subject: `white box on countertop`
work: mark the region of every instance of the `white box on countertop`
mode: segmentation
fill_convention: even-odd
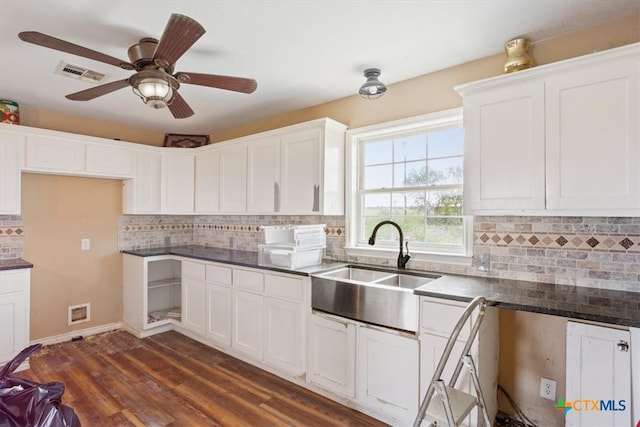
[[[264,233],[266,245],[277,245],[292,246],[298,248],[324,248],[326,245],[326,231],[325,233],[326,224],[316,224],[312,225],[294,225],[272,226],[262,226]]]
[[[302,268],[322,264],[323,248],[315,248],[301,249],[296,247],[284,245],[280,246],[276,245],[259,245],[259,258],[258,260],[260,265],[290,268]]]

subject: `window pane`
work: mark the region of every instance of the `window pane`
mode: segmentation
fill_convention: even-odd
[[[462,157],[456,157],[454,158],[448,158],[428,161],[428,180],[430,185],[461,184],[463,181],[463,161]]]
[[[394,161],[397,162],[425,159],[427,154],[427,141],[425,133],[420,135],[412,135],[404,137],[395,138],[393,143],[394,155]]]
[[[376,235],[376,242],[385,241],[398,241],[398,233],[396,229],[392,226],[387,224],[380,227]],[[364,222],[364,234],[360,239],[367,241],[372,234],[373,230],[377,224],[385,220],[389,220],[389,217],[384,217],[367,217],[363,218]]]
[[[377,164],[388,163],[392,162],[392,140],[382,140],[384,141],[368,142],[364,144],[364,165],[370,165]]]
[[[453,190],[449,191],[435,191],[426,193],[426,200],[428,215],[437,215],[441,216],[456,215],[462,215],[462,207],[463,199],[461,190]]]
[[[428,138],[428,152],[429,158],[463,155],[463,129],[460,127],[429,133]]]
[[[424,215],[420,216],[411,215],[402,217],[394,218],[397,223],[401,226],[405,239],[410,241],[425,242],[425,219]]]
[[[425,179],[426,161],[419,161],[396,163],[394,165],[394,187],[415,186],[424,185],[426,184]]]
[[[391,197],[392,199],[392,215],[394,219],[399,216],[414,215],[420,215],[424,216],[425,212],[424,204],[425,192],[412,192],[410,193],[393,193]]]
[[[363,207],[362,211],[364,216],[381,216],[390,217],[391,213],[391,195],[388,193],[384,194],[365,194],[363,198]]]
[[[460,217],[427,217],[426,238],[426,243],[447,244],[454,244],[459,245],[463,240],[463,219]]]
[[[392,173],[393,169],[391,164],[386,165],[376,166],[369,166],[365,167],[364,176],[364,189],[368,189],[393,188],[393,180]]]

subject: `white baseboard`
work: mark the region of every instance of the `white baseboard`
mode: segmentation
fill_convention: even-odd
[[[71,331],[67,333],[39,339],[31,341],[31,344],[40,343],[44,345],[50,345],[64,342],[71,341],[73,337],[81,336],[84,337],[121,329],[123,326],[122,322],[116,322],[85,329]]]

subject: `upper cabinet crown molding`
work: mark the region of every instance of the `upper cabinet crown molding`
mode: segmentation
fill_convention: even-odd
[[[463,96],[465,137],[465,213],[470,214],[503,214],[602,216],[635,216],[640,214],[640,97],[640,42],[630,45],[459,86],[455,89]]]

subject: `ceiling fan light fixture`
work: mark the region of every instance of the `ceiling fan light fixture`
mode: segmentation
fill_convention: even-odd
[[[168,82],[159,78],[144,78],[138,83],[137,87],[134,87],[134,91],[143,101],[146,104],[153,108],[157,109],[166,107],[173,95],[173,90]]]
[[[379,69],[375,68],[371,68],[364,71],[364,75],[368,80],[361,86],[359,90],[359,94],[364,98],[372,100],[380,98],[386,91],[387,87],[381,82],[378,79],[381,73]]]

